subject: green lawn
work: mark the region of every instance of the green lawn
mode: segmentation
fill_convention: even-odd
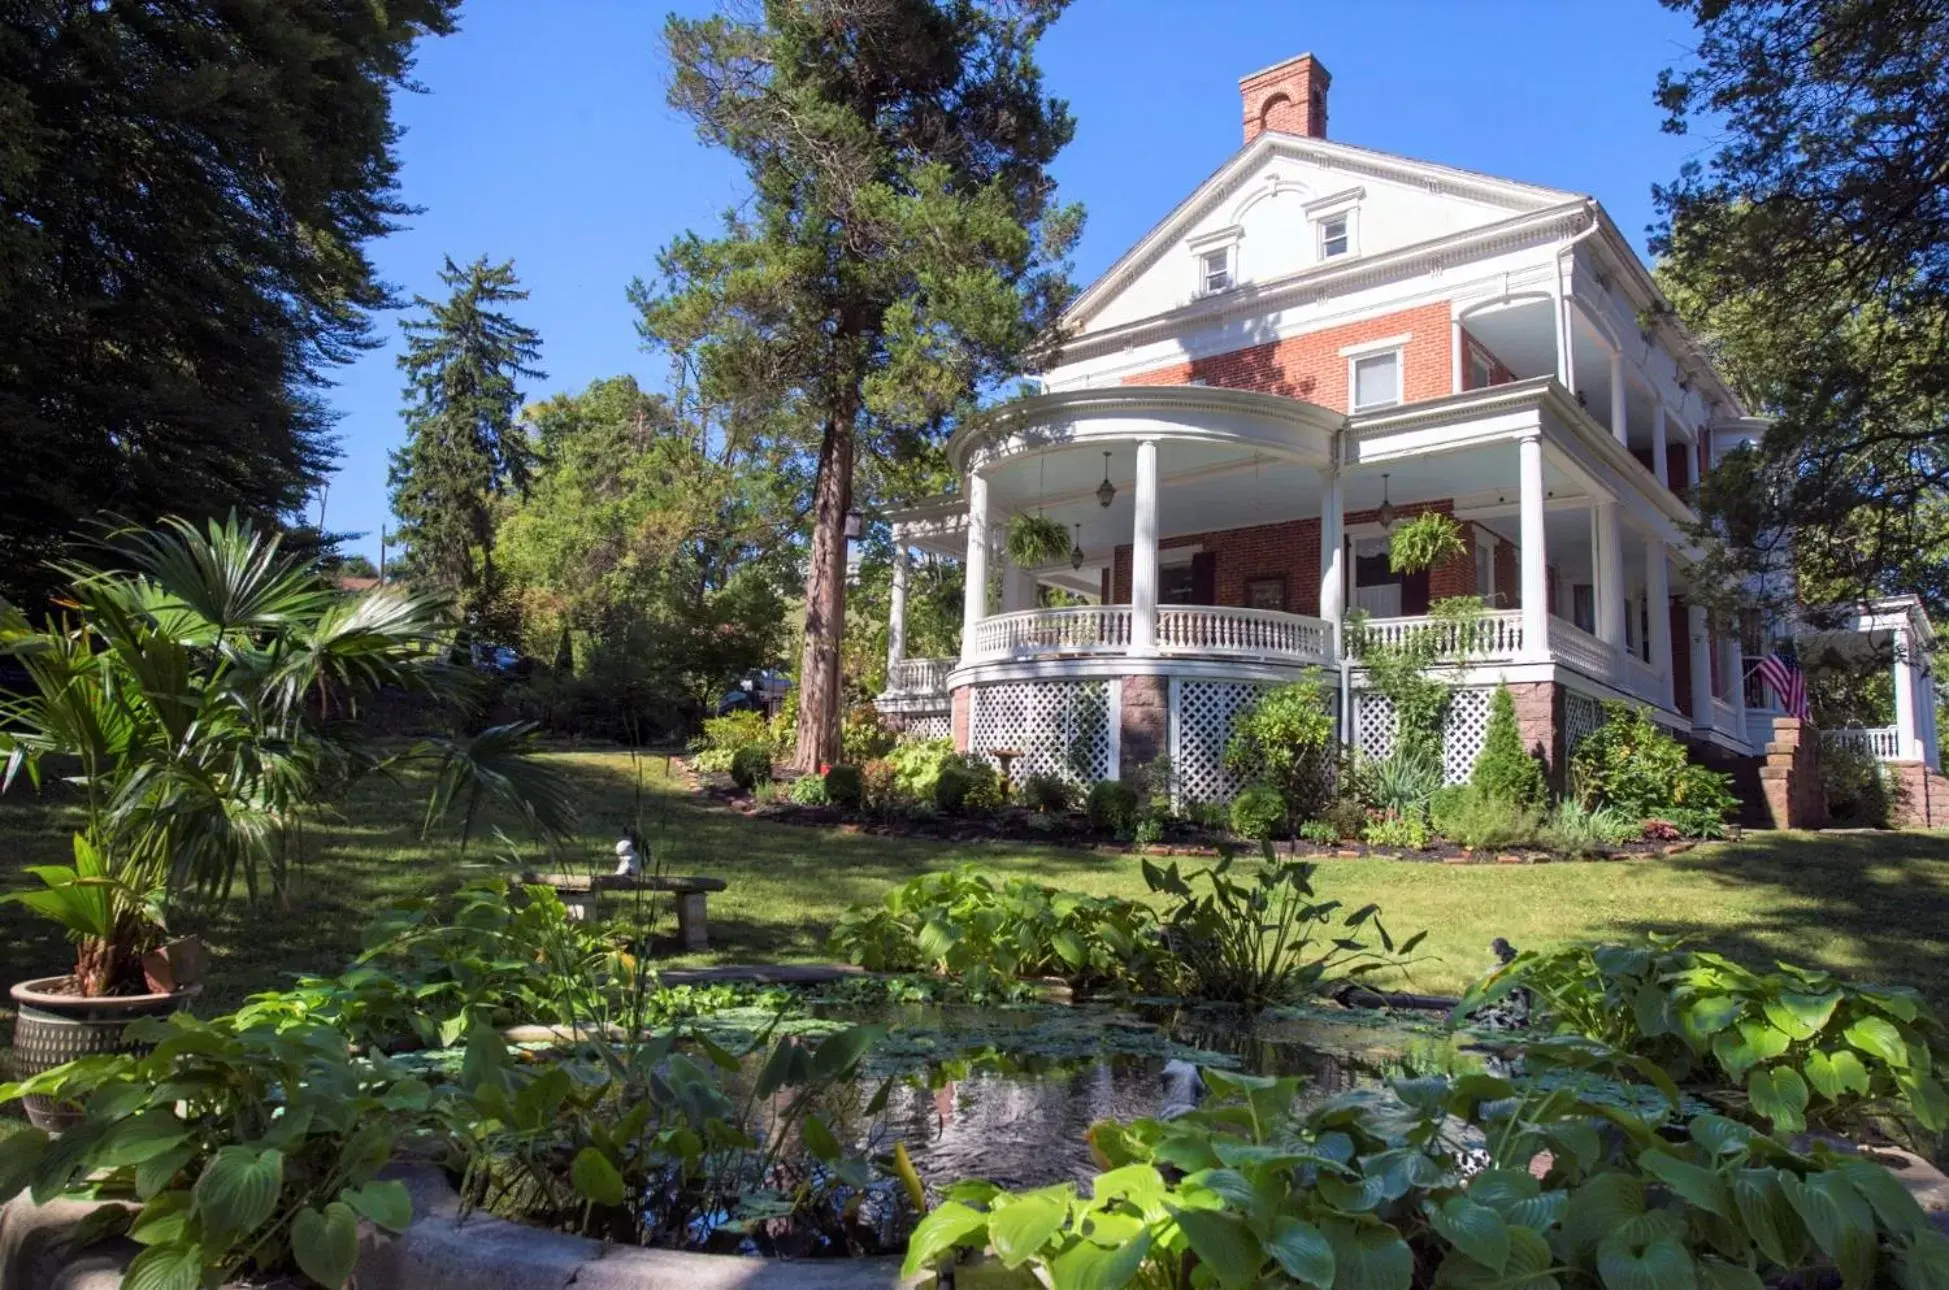
[[[1428,930],[1432,958],[1414,971],[1412,987],[1450,993],[1487,965],[1489,940],[1500,934],[1522,948],[1651,930],[1692,933],[1705,943],[1745,958],[1787,957],[1874,979],[1915,984],[1949,1006],[1949,834],[1772,834],[1649,862],[1460,867],[1376,860],[1323,862],[1319,885],[1331,895],[1380,902],[1392,931]],[[710,901],[714,951],[685,961],[802,961],[823,958],[822,938],[840,911],[917,872],[966,860],[1089,893],[1143,894],[1137,859],[1018,845],[972,845],[896,840],[754,822],[696,802],[662,779],[662,758],[644,759],[651,781],[642,801],[670,855],[669,871],[723,876],[731,888]],[[374,782],[307,838],[307,865],[287,909],[233,901],[202,927],[216,954],[205,1010],[228,1007],[250,991],[277,986],[289,973],[334,970],[356,952],[359,926],[390,898],[449,888],[467,875],[495,871],[502,843],[477,840],[464,861],[450,841],[424,842],[417,835],[422,796],[406,786]],[[584,788],[583,834],[570,859],[580,865],[600,863],[639,809],[632,759],[621,753],[566,753],[560,758]],[[19,886],[23,865],[60,859],[67,849],[63,815],[17,791],[0,802],[0,885]],[[63,971],[66,948],[17,906],[0,905],[0,981]]]

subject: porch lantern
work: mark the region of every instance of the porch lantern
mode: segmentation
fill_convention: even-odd
[[[1080,571],[1085,559],[1085,555],[1080,545],[1080,522],[1074,526],[1075,534],[1069,556],[1070,561],[1073,570]]]
[[[852,507],[844,514],[843,529],[844,537],[848,540],[857,540],[862,536],[863,528],[863,515],[857,507]]]
[[[1104,508],[1111,506],[1116,495],[1116,489],[1109,479],[1109,467],[1111,452],[1106,450],[1103,454],[1105,458],[1105,473],[1104,480],[1095,491],[1100,505]]]
[[[1385,530],[1391,529],[1398,516],[1397,510],[1391,503],[1388,486],[1389,475],[1383,472],[1383,500],[1377,511],[1377,519],[1381,527]]]

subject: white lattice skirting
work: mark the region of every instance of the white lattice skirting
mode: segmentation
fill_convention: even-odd
[[[974,751],[1015,750],[1020,754],[1011,765],[1011,779],[1018,784],[1030,774],[1054,774],[1084,785],[1113,777],[1115,770],[1113,723],[1117,720],[1111,682],[1102,680],[1002,683],[974,689],[969,747]]]
[[[1176,679],[1171,682],[1169,750],[1175,777],[1174,791],[1180,808],[1192,802],[1226,802],[1239,786],[1223,764],[1224,752],[1230,741],[1236,721],[1268,687],[1257,683]]]
[[[909,716],[905,718],[900,737],[902,742],[931,740],[952,737],[951,715],[944,713]]]
[[[1443,770],[1445,783],[1466,782],[1483,747],[1493,687],[1459,687],[1452,692],[1444,732]],[[1391,755],[1396,735],[1396,717],[1391,700],[1375,690],[1355,692],[1355,746],[1363,755],[1378,761]]]
[[[1600,701],[1594,697],[1566,687],[1564,691],[1564,719],[1566,752],[1574,748],[1603,725],[1605,717]]]

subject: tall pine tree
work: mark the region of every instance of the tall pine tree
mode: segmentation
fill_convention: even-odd
[[[409,380],[405,391],[408,443],[391,456],[392,505],[414,571],[454,594],[468,622],[477,629],[488,627],[495,593],[493,546],[496,498],[526,485],[533,451],[516,417],[524,399],[516,381],[544,376],[532,365],[540,350],[540,337],[498,307],[528,298],[519,287],[512,262],[491,265],[484,256],[463,268],[447,258],[440,279],[452,292],[444,302],[415,298],[425,317],[404,322],[408,348],[399,361]]]
[[[34,605],[50,584],[46,565],[78,525],[104,510],[147,521],[163,514],[219,515],[234,507],[267,522],[297,509],[334,458],[330,415],[317,394],[326,374],[369,342],[369,312],[390,302],[364,251],[408,210],[397,202],[392,91],[409,86],[413,46],[422,35],[450,32],[459,0],[295,0],[250,4],[202,0],[12,0],[0,9],[0,462],[0,593]]]
[[[1034,49],[1067,0],[765,0],[734,15],[668,21],[666,35],[675,71],[669,101],[695,121],[701,137],[743,162],[754,191],[714,240],[691,236],[665,250],[661,294],[637,287],[646,332],[694,355],[702,398],[730,403],[766,397],[799,431],[815,466],[796,762],[807,767],[838,759],[846,558],[844,516],[853,505],[856,460],[893,463],[927,457],[954,416],[970,410],[975,396],[1016,374],[1031,343],[1050,326],[1071,293],[1065,257],[1081,222],[1078,210],[1055,206],[1047,166],[1074,131],[1065,103],[1044,96]]]

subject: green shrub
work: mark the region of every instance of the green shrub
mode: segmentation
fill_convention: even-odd
[[[1355,797],[1343,795],[1336,797],[1326,805],[1319,821],[1333,830],[1338,840],[1353,840],[1359,838],[1368,820],[1368,811],[1364,804]]]
[[[842,757],[846,763],[857,764],[887,755],[897,745],[897,733],[887,725],[872,703],[862,703],[848,710],[842,721],[841,733]]]
[[[897,744],[887,755],[886,760],[893,766],[896,790],[907,799],[932,801],[934,794],[935,784],[942,769],[954,755],[953,741],[947,737],[928,740],[917,740]]]
[[[1655,817],[1678,824],[1692,836],[1707,836],[1723,827],[1723,820],[1739,805],[1730,788],[1730,778],[1690,762],[1683,745],[1659,728],[1641,706],[1607,701],[1604,724],[1581,741],[1571,755],[1571,781],[1586,806],[1607,806],[1636,822]]]
[[[692,749],[700,754],[699,770],[729,770],[731,757],[741,748],[755,744],[770,744],[770,733],[765,716],[761,712],[745,709],[703,721],[701,736],[692,742]],[[713,764],[704,764],[707,757]]]
[[[1069,810],[1073,804],[1074,792],[1069,782],[1059,775],[1047,773],[1037,773],[1026,777],[1019,794],[1022,804],[1037,812],[1048,813],[1060,813]]]
[[[1552,850],[1577,858],[1595,855],[1637,839],[1645,833],[1642,824],[1608,807],[1590,808],[1575,800],[1567,798],[1552,812],[1542,832],[1541,841]]]
[[[1431,840],[1429,827],[1420,816],[1382,815],[1369,820],[1361,832],[1361,839],[1371,845],[1416,850],[1425,849]]]
[[[1302,840],[1316,845],[1331,846],[1340,841],[1343,835],[1337,825],[1324,819],[1303,821],[1296,832],[1296,836]]]
[[[1086,811],[1091,827],[1095,830],[1121,839],[1133,837],[1138,815],[1139,802],[1137,792],[1130,784],[1115,780],[1098,781],[1090,788],[1086,801]]]
[[[1386,759],[1366,761],[1359,782],[1367,803],[1384,814],[1420,818],[1425,817],[1431,797],[1443,786],[1444,773],[1439,750],[1424,750],[1403,744]]]
[[[815,806],[823,806],[831,803],[826,777],[815,773],[809,773],[800,776],[792,782],[789,793],[790,801],[798,805]]]
[[[861,809],[864,799],[864,780],[860,766],[848,764],[839,764],[831,767],[824,777],[824,785],[827,796],[831,804],[843,810],[854,811]]]
[[[1511,694],[1506,685],[1498,685],[1491,699],[1483,746],[1473,767],[1470,782],[1479,797],[1521,809],[1540,808],[1545,804],[1547,789],[1542,763],[1524,749]]]
[[[1269,690],[1238,719],[1224,757],[1227,768],[1242,781],[1269,784],[1276,788],[1285,802],[1291,822],[1316,815],[1331,796],[1337,747],[1329,699],[1319,671],[1310,668],[1301,680]]]
[[[1834,823],[1859,827],[1887,828],[1891,822],[1894,793],[1891,789],[1891,778],[1877,759],[1857,745],[1822,745],[1819,756],[1819,771],[1828,811]]]
[[[986,760],[972,754],[955,754],[946,760],[936,777],[932,799],[934,804],[944,815],[976,814],[1000,809],[1005,797],[999,773]]]
[[[1504,798],[1489,795],[1475,784],[1446,787],[1430,797],[1429,821],[1435,834],[1460,845],[1472,848],[1491,849],[1523,846],[1535,843],[1543,822],[1542,812],[1536,806],[1520,806]]]
[[[869,762],[860,768],[861,794],[860,808],[875,815],[888,817],[904,803],[913,799],[900,788],[896,764],[889,758],[880,758]]]
[[[1276,787],[1268,784],[1251,784],[1240,790],[1232,799],[1229,820],[1231,831],[1239,836],[1257,841],[1275,839],[1284,832],[1288,815],[1285,801]]]
[[[772,777],[772,753],[768,744],[750,744],[735,750],[729,769],[732,780],[737,787],[750,793],[763,785],[770,784]]]
[[[1456,1019],[1521,987],[1531,990],[1550,1025],[1652,1061],[1673,1080],[1744,1091],[1748,1112],[1780,1132],[1799,1132],[1811,1125],[1851,1130],[1873,1115],[1893,1113],[1933,1135],[1949,1128],[1949,1098],[1939,1074],[1949,1062],[1949,1030],[1914,990],[1850,984],[1826,972],[1776,962],[1774,972],[1757,972],[1717,954],[1686,948],[1673,937],[1652,937],[1643,945],[1592,945],[1523,953],[1470,989],[1454,1011]]]

